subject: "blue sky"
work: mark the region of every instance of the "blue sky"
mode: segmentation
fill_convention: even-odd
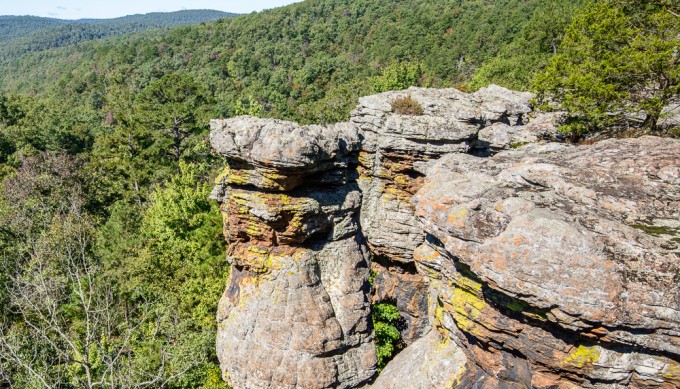
[[[202,0],[0,0],[0,15],[31,15],[67,19],[92,18],[111,18],[133,14],[156,12],[166,12],[187,9],[215,9],[229,12],[244,13],[286,5],[296,2],[295,0]]]

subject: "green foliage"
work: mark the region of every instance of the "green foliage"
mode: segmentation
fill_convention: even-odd
[[[141,126],[151,131],[157,147],[163,149],[166,155],[178,163],[186,150],[186,142],[193,136],[205,131],[207,125],[199,121],[202,117],[200,111],[207,102],[202,88],[191,76],[172,73],[165,75],[142,90],[136,101],[135,113]]]
[[[69,106],[105,104],[111,85],[121,85],[132,93],[137,93],[151,83],[167,74],[189,75],[207,90],[206,108],[216,117],[228,117],[248,110],[253,101],[255,108],[263,107],[259,116],[287,119],[306,123],[346,120],[358,97],[374,91],[412,86],[455,86],[468,81],[475,70],[494,57],[516,37],[535,9],[542,8],[543,1],[535,0],[467,1],[463,2],[412,0],[397,2],[389,0],[315,0],[254,14],[166,31],[143,32],[11,58],[0,73],[0,82],[6,90],[52,96],[56,99],[69,101]],[[100,111],[100,120],[107,114]]]
[[[24,157],[19,170],[5,178],[0,198],[0,299],[0,364],[13,383],[21,387],[67,386],[90,387],[92,382],[104,382],[105,387],[130,387],[142,382],[177,388],[221,387],[215,353],[215,305],[226,279],[221,220],[217,205],[207,199],[209,188],[206,168],[182,162],[176,175],[149,195],[151,205],[117,202],[110,209],[110,216],[101,227],[86,211],[92,202],[87,196],[89,182],[78,159],[61,155],[42,153],[35,157]]]
[[[88,203],[82,190],[85,183],[77,163],[71,158],[58,155],[42,154],[23,161],[21,169],[5,179],[0,204],[0,218],[3,222],[2,241],[0,253],[0,272],[3,276],[1,292],[3,313],[0,317],[0,365],[3,369],[3,378],[10,379],[12,384],[21,387],[128,387],[137,382],[154,380],[153,374],[137,368],[132,350],[137,350],[136,340],[144,337],[140,330],[154,324],[149,319],[149,304],[125,305],[117,297],[117,280],[105,275],[102,262],[94,250],[96,220],[84,212]]]
[[[418,85],[420,79],[423,74],[422,65],[419,61],[414,61],[412,62],[392,64],[384,68],[380,76],[374,78],[372,81],[374,91],[378,93],[387,91],[408,89],[408,87]]]
[[[643,126],[651,130],[655,129],[663,108],[679,95],[680,89],[680,58],[677,51],[680,46],[680,23],[677,15],[680,8],[675,2],[639,0],[620,1],[609,0],[592,2],[575,17],[557,54],[551,60],[545,72],[536,77],[534,85],[539,101],[545,109],[555,104],[569,112],[571,119],[563,129],[575,135],[603,129],[614,125],[631,126]]]
[[[40,151],[68,151],[72,153],[77,153],[89,147],[92,142],[92,135],[86,123],[92,119],[92,112],[85,107],[70,107],[55,105],[50,99],[11,94],[0,98],[0,135],[10,144],[9,149],[20,150],[28,154],[34,154]]]
[[[253,96],[249,96],[247,106],[242,104],[241,100],[238,100],[234,109],[234,115],[248,115],[257,117],[263,114],[263,107],[261,103],[254,99]]]
[[[208,198],[212,186],[200,179],[201,167],[180,163],[180,172],[162,189],[156,190],[151,197],[151,206],[146,210],[140,230],[142,235],[146,240],[142,261],[148,261],[139,276],[146,277],[145,285],[155,285],[159,294],[166,294],[173,291],[177,293],[177,304],[182,314],[191,318],[192,325],[198,328],[214,329],[214,304],[221,292],[225,281],[227,265],[224,258],[225,249],[222,236],[222,220],[218,205]]]
[[[393,304],[387,302],[383,302],[372,305],[373,310],[372,317],[376,337],[375,341],[376,347],[376,353],[378,360],[378,369],[381,371],[397,352],[400,346],[401,335],[397,327],[400,321],[400,315],[397,307]]]
[[[218,368],[214,347],[216,328],[214,317],[216,304],[226,280],[228,267],[224,259],[224,240],[221,236],[222,222],[218,206],[207,198],[211,187],[203,175],[205,169],[199,166],[181,163],[179,173],[171,178],[165,187],[156,189],[150,196],[150,206],[144,209],[134,204],[117,203],[113,208],[108,222],[102,227],[97,247],[107,262],[107,273],[113,279],[119,280],[122,295],[127,297],[129,305],[134,306],[144,301],[154,301],[152,316],[157,324],[153,329],[154,336],[141,345],[147,356],[140,360],[146,370],[160,370],[164,361],[153,356],[160,350],[174,357],[172,363],[165,367],[165,375],[170,376],[178,374],[178,378],[171,380],[169,386],[179,388],[220,387],[216,386],[215,373]]]
[[[564,37],[565,30],[569,25],[573,16],[583,5],[584,0],[549,0],[545,6],[536,8],[533,12],[529,21],[525,23],[515,39],[509,44],[503,47],[496,57],[484,63],[476,72],[472,78],[471,87],[477,89],[491,84],[495,84],[517,90],[527,90],[534,76],[545,68],[550,59],[557,51]]]

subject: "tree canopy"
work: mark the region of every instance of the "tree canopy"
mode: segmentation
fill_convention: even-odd
[[[533,85],[544,108],[557,107],[564,109],[571,115],[565,128],[575,134],[580,134],[617,125],[626,127],[641,126],[650,130],[655,130],[664,108],[679,98],[680,90],[680,4],[671,0],[606,0],[591,2],[575,16],[556,55],[552,57],[546,70],[536,78]]]

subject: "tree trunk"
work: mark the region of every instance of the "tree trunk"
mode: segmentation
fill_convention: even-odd
[[[647,111],[647,115],[643,123],[642,128],[647,131],[652,132],[657,131],[658,127],[658,121],[660,117],[661,111],[662,110],[654,108],[656,109],[651,109]]]

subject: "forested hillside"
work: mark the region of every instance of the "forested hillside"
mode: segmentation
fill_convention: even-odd
[[[223,388],[215,353],[215,306],[227,275],[219,208],[207,198],[213,181],[223,163],[210,153],[207,141],[208,119],[243,114],[290,119],[305,123],[344,121],[360,95],[412,85],[469,88],[491,81],[526,89],[533,75],[545,67],[560,41],[579,0],[310,0],[273,10],[184,27],[128,34],[33,52],[27,45],[0,64],[0,379],[17,387],[138,387]],[[63,36],[70,42],[79,41],[80,25],[68,25]],[[3,50],[20,47],[3,44]]]
[[[44,30],[67,22],[59,19],[30,16],[13,16],[5,15],[0,17],[0,42],[4,42],[30,33],[35,31]]]
[[[384,68],[400,63],[409,62],[417,67],[416,81],[421,85],[448,86],[467,82],[476,71],[521,35],[526,42],[522,47],[535,55],[551,53],[553,48],[544,42],[560,40],[549,30],[544,37],[540,26],[554,20],[556,25],[567,24],[571,10],[554,4],[572,4],[576,1],[556,0],[534,12],[543,2],[535,0],[469,1],[353,1],[326,0],[305,2],[267,12],[159,33],[133,35],[25,56],[7,65],[1,77],[5,90],[65,94],[83,100],[87,95],[106,96],[105,86],[124,79],[132,88],[141,89],[164,74],[182,72],[210,89],[211,97],[217,98],[216,114],[227,116],[234,113],[238,104],[248,105],[251,100],[262,106],[264,115],[313,121],[335,121],[343,119],[357,96],[374,88],[370,78],[381,74]],[[525,75],[534,72],[534,66],[520,66]],[[565,11],[560,18],[553,15],[555,9]],[[534,23],[530,30],[522,29],[529,21]],[[502,82],[503,77],[495,77],[493,81]]]
[[[195,24],[235,16],[235,14],[211,10],[185,10],[175,12],[142,14],[110,19],[91,19],[67,20],[26,16],[0,16],[0,57],[5,61],[29,53],[65,46],[116,35],[120,35],[152,29]]]

